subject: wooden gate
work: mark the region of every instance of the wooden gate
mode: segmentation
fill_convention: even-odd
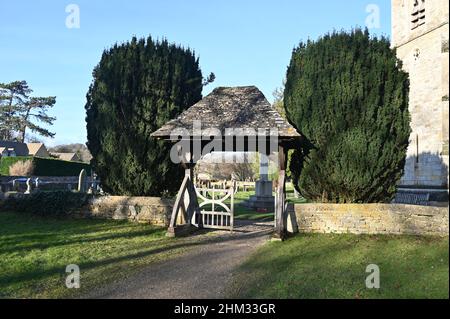
[[[199,222],[198,218],[201,218],[203,228],[218,229],[223,229],[233,231],[234,221],[234,186],[232,186],[228,189],[200,188],[196,188],[197,197],[201,202],[199,206],[200,208],[200,214],[193,215],[193,224],[198,226]],[[229,199],[229,206],[225,203]]]

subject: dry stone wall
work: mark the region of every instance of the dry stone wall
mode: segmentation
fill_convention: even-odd
[[[100,218],[120,220],[128,220],[162,226],[168,226],[173,206],[173,201],[156,197],[137,197],[115,196],[104,196],[102,197],[95,197],[90,200],[89,204],[82,208],[79,212],[80,217]]]
[[[449,211],[448,207],[440,207],[420,206],[397,204],[299,204],[295,206],[295,213],[299,231],[305,233],[341,233],[364,234],[397,234],[449,236]]]

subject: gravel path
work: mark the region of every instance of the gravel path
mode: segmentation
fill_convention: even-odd
[[[163,299],[224,298],[225,290],[231,279],[234,269],[240,265],[254,250],[268,240],[273,229],[273,223],[259,222],[239,221],[233,233],[221,231],[200,234],[184,239],[188,241],[195,241],[200,244],[183,254],[172,259],[150,265],[142,270],[137,274],[122,281],[100,289],[87,298]]]

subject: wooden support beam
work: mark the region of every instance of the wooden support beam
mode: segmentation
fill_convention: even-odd
[[[198,216],[197,217],[199,228],[202,228],[203,224],[201,222],[200,210],[195,189],[194,180],[194,170],[195,164],[191,158],[181,162],[181,166],[185,169],[185,176],[178,192],[174,207],[172,213],[167,235],[172,237],[177,235],[177,231],[176,230],[177,226],[181,229],[177,223],[181,211],[185,224],[183,228],[191,228],[194,215]]]
[[[189,179],[189,177],[185,176],[183,181],[181,185],[173,208],[170,222],[168,232],[169,235],[175,233],[175,229],[178,216],[179,213],[181,209],[184,204],[184,195],[186,191]]]
[[[188,224],[191,224],[192,222],[193,217],[196,216],[198,228],[203,228],[203,224],[201,218],[200,207],[198,201],[197,194],[195,189],[195,185],[191,179],[187,188],[188,193],[189,197],[189,205],[187,217],[188,219]]]
[[[280,145],[279,146],[278,151],[280,170],[285,171],[287,166],[287,150],[284,146]]]
[[[286,150],[281,144],[279,147],[279,173],[278,184],[276,194],[276,208],[275,206],[276,221],[274,238],[280,240],[284,240],[286,236],[286,209],[285,205],[286,201],[286,196],[285,191],[286,185],[286,171],[287,161]]]
[[[188,216],[185,203],[182,201],[180,209],[181,215],[179,212],[178,215],[177,220],[175,225],[178,225],[185,224],[188,219]]]

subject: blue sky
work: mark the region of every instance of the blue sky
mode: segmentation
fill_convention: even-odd
[[[84,114],[85,96],[92,79],[92,70],[99,61],[103,50],[118,42],[128,41],[133,35],[140,37],[150,35],[157,38],[165,37],[169,40],[194,49],[200,59],[203,74],[216,73],[216,81],[204,90],[204,96],[217,86],[257,85],[271,102],[273,90],[281,84],[293,49],[301,40],[312,39],[334,29],[349,29],[355,26],[365,26],[368,15],[366,11],[367,5],[374,4],[380,8],[380,27],[370,29],[371,33],[390,36],[390,0],[269,0],[208,0],[144,0],[92,0],[88,1],[80,0],[63,1],[59,0],[0,0],[0,81],[5,83],[17,80],[27,80],[36,96],[57,96],[57,103],[51,114],[58,118],[51,129],[57,133],[55,139],[45,141],[50,145],[86,141]],[[68,4],[77,4],[80,10],[80,28],[66,28],[66,19],[69,14],[65,9]]]

